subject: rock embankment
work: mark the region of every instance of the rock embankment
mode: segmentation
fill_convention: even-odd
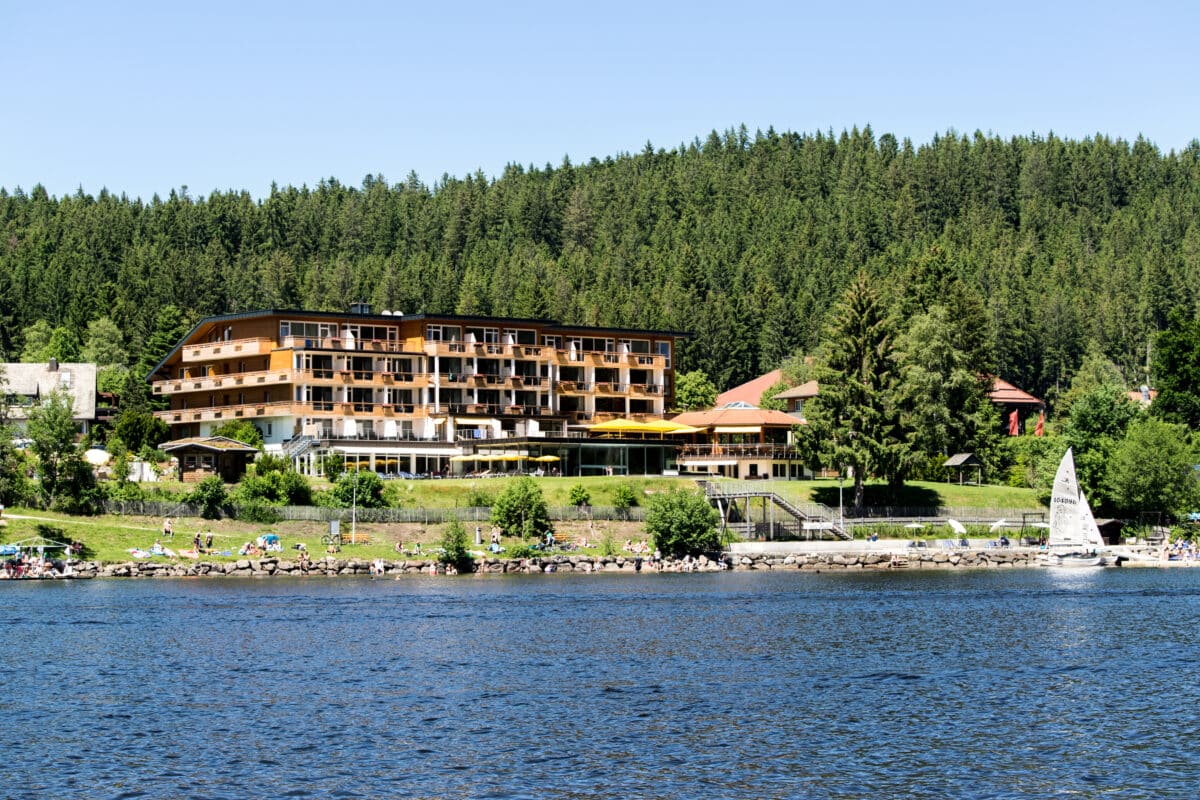
[[[1037,551],[1007,550],[978,550],[930,551],[915,549],[904,553],[872,552],[848,552],[777,555],[741,555],[734,557],[734,569],[798,569],[810,571],[856,569],[886,570],[897,569],[983,568],[1039,566]]]
[[[693,559],[667,559],[657,564],[648,558],[558,555],[526,559],[487,558],[476,561],[475,572],[499,574],[509,573],[704,572],[727,570],[802,570],[806,571],[1030,567],[1039,565],[1035,551],[965,550],[896,553],[876,552],[831,552],[779,555],[771,554],[703,556]],[[297,561],[277,558],[242,559],[228,562],[193,562],[183,563],[127,562],[103,564],[77,561],[73,568],[75,578],[113,578],[339,576],[371,575],[376,563],[366,559],[329,557],[311,562],[306,571]],[[386,576],[444,574],[445,567],[423,560],[381,560],[379,574]]]
[[[330,557],[311,562],[305,570],[297,561],[277,558],[242,559],[228,562],[126,562],[102,564],[93,562],[78,562],[73,565],[73,578],[233,577],[312,576],[346,576],[380,574],[387,576],[445,574],[445,566],[426,560],[381,560],[376,571],[376,562],[367,559]],[[475,561],[475,571],[485,573],[625,572],[656,571],[714,571],[731,568],[732,563],[703,556],[694,559],[664,560],[661,565],[654,565],[648,558],[555,555],[528,559],[506,559],[486,558]]]

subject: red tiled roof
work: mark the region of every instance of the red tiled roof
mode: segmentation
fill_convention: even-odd
[[[992,403],[1006,405],[1021,405],[1042,406],[1043,402],[1039,399],[1004,380],[997,377],[993,381],[993,388],[989,393],[989,397]]]
[[[808,399],[819,395],[819,383],[815,380],[810,380],[798,386],[786,390],[775,395],[775,399]]]
[[[686,412],[672,418],[672,422],[700,428],[715,426],[750,426],[754,425],[787,426],[802,424],[799,419],[783,412],[774,410],[754,408],[719,408],[711,410]]]
[[[720,407],[735,402],[743,402],[751,405],[758,406],[764,392],[782,379],[782,372],[779,368],[732,388],[717,396],[716,407]]]

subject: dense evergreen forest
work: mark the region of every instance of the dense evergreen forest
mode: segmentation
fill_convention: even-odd
[[[683,370],[704,369],[722,389],[777,366],[790,354],[818,346],[835,303],[860,270],[898,294],[913,280],[925,281],[936,298],[951,282],[971,287],[984,302],[987,338],[997,374],[1051,401],[1066,388],[1088,352],[1106,356],[1133,386],[1145,381],[1148,348],[1174,308],[1194,317],[1200,293],[1200,142],[1166,155],[1146,141],[946,134],[920,146],[866,129],[833,134],[727,131],[670,151],[661,149],[539,169],[511,166],[495,181],[480,174],[424,185],[414,176],[397,185],[369,176],[358,189],[330,180],[312,188],[276,187],[261,201],[237,190],[193,198],[184,190],[147,201],[104,193],[53,198],[42,189],[0,191],[0,347],[16,361],[28,328],[40,320],[85,340],[89,323],[104,315],[117,323],[130,364],[138,363],[162,309],[176,305],[191,321],[202,316],[258,308],[344,309],[352,300],[367,299],[378,309],[555,318],[582,324],[669,329],[694,333],[678,357]]]

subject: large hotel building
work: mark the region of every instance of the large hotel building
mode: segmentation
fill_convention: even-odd
[[[541,463],[566,474],[655,473],[674,467],[671,446],[607,447],[587,441],[587,426],[614,418],[661,419],[673,403],[674,347],[683,334],[660,331],[581,327],[551,321],[423,314],[373,313],[366,304],[356,304],[346,313],[267,310],[209,317],[200,321],[149,375],[154,395],[169,405],[157,415],[168,424],[172,439],[206,436],[229,420],[249,420],[262,432],[267,451],[287,455],[302,473],[320,474],[323,454],[338,453],[350,464],[385,474],[447,474],[481,467],[487,460],[471,461],[472,455],[503,454]]]

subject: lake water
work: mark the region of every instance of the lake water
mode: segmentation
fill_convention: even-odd
[[[1200,569],[1062,571],[1043,570],[833,574],[775,573],[511,576],[378,580],[161,580],[0,584],[6,619],[0,680],[0,796],[19,797],[823,798],[1048,797],[1193,798],[1197,791],[1197,627],[1200,616]]]

